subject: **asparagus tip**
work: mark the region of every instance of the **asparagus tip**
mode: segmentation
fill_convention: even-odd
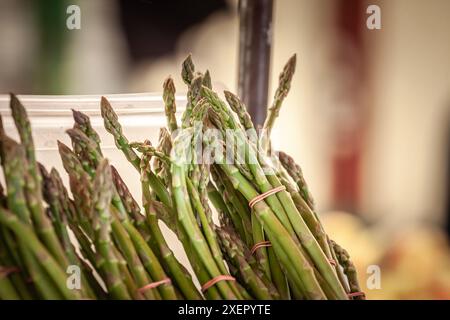
[[[189,85],[193,79],[194,73],[195,68],[192,59],[192,55],[190,52],[189,54],[185,59],[182,64],[182,70],[181,75],[184,82]]]
[[[169,75],[167,79],[164,81],[163,86],[164,92],[164,96],[168,95],[166,94],[169,93],[174,94],[176,90],[175,87],[174,82],[171,76]]]
[[[10,108],[13,114],[13,117],[16,118],[22,118],[22,120],[26,120],[27,119],[26,112],[24,107],[18,98],[14,93],[10,93]]]
[[[11,92],[9,93],[10,97],[10,101],[11,105],[20,103],[19,99],[18,98],[16,94],[15,96],[15,94]]]
[[[77,123],[85,123],[89,121],[89,119],[87,115],[79,111],[72,108],[73,109],[71,109],[74,120]]]
[[[289,85],[296,68],[296,54],[294,54],[294,55],[290,57],[288,61],[284,67],[282,72],[281,73],[279,78],[280,84],[287,85]]]
[[[101,110],[103,113],[103,110],[107,108],[107,109],[111,109],[111,106],[108,100],[105,96],[102,96],[101,99]]]
[[[69,147],[65,144],[59,140],[57,140],[57,144],[60,155],[62,153],[68,152],[66,151],[71,151]]]

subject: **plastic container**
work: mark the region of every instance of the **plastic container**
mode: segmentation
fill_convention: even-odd
[[[18,97],[25,107],[31,122],[37,158],[47,169],[54,167],[59,171],[67,187],[68,185],[68,178],[61,161],[57,147],[57,139],[71,147],[70,139],[65,131],[73,126],[73,121],[71,109],[75,109],[88,115],[94,128],[99,134],[103,153],[117,169],[137,201],[141,202],[141,188],[139,174],[120,151],[116,148],[112,135],[105,130],[100,111],[100,95],[70,96],[35,96],[19,95]],[[164,106],[161,94],[124,94],[122,95],[104,95],[110,102],[118,116],[125,135],[132,141],[141,141],[148,139],[155,145],[158,140],[159,129],[167,125],[164,112]],[[11,114],[9,106],[10,95],[0,95],[0,109],[6,133],[14,139],[19,139]],[[185,266],[189,265],[181,245],[175,235],[166,227],[162,225],[163,231],[169,244],[176,255]],[[176,95],[177,115],[181,115],[186,105],[186,95]],[[1,179],[3,183],[3,173]]]
[[[75,109],[88,115],[94,128],[98,133],[101,139],[101,146],[104,154],[119,171],[135,196],[140,197],[139,174],[127,161],[121,152],[116,148],[112,136],[104,129],[103,122],[100,112],[100,95],[62,96],[41,96],[19,95],[18,97],[27,110],[32,126],[37,158],[47,168],[56,167],[65,180],[67,178],[60,159],[57,148],[57,139],[71,146],[70,140],[65,131],[73,126],[73,121],[71,109]],[[161,94],[125,94],[121,95],[105,95],[112,105],[118,116],[124,132],[130,141],[141,141],[148,139],[155,145],[158,140],[159,129],[166,125],[163,100]],[[0,95],[0,109],[6,133],[17,140],[18,136],[13,120],[10,115],[9,100],[9,95]],[[176,99],[179,115],[186,105],[186,97],[180,94]]]

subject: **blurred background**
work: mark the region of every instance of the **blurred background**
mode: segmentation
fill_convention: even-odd
[[[450,2],[445,0],[397,0],[393,1],[339,0],[274,0],[272,18],[267,38],[271,45],[270,56],[269,103],[276,88],[278,74],[289,57],[297,53],[297,68],[292,87],[273,132],[274,146],[291,154],[302,167],[328,232],[349,251],[358,269],[362,287],[369,298],[390,299],[450,299],[450,252],[448,244],[450,226]],[[161,92],[163,80],[169,75],[173,77],[179,93],[186,92],[180,77],[180,63],[190,52],[199,70],[210,69],[214,86],[238,92],[239,17],[237,0],[184,1],[130,0],[0,0],[0,94],[91,94]],[[67,7],[76,4],[81,10],[81,29],[70,30],[66,27]],[[368,5],[377,5],[381,11],[381,29],[369,30],[366,25]],[[373,275],[371,265],[380,266],[382,287],[376,288],[365,282]]]

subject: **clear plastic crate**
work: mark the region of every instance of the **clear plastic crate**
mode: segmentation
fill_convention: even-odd
[[[69,136],[64,132],[73,126],[72,108],[89,115],[93,128],[99,133],[103,153],[119,171],[135,195],[140,195],[139,174],[127,161],[122,153],[116,148],[112,135],[105,130],[100,111],[100,95],[56,96],[19,95],[18,97],[25,107],[31,122],[36,150],[37,158],[47,168],[55,167],[66,180],[66,176],[57,149],[57,139],[71,146]],[[161,94],[124,94],[120,95],[104,95],[110,102],[118,116],[124,132],[130,141],[142,141],[148,138],[152,143],[157,144],[159,129],[166,125],[163,100]],[[9,95],[0,95],[0,109],[6,133],[15,139],[19,138],[12,118],[10,114],[9,101]],[[178,115],[184,109],[186,102],[186,95],[178,95],[176,99]]]
[[[73,127],[72,108],[89,115],[93,128],[99,133],[103,153],[117,169],[137,201],[141,203],[141,189],[139,173],[126,159],[122,152],[117,149],[111,134],[106,131],[100,111],[101,95],[57,96],[18,95],[19,99],[26,108],[32,127],[37,159],[48,169],[55,167],[60,173],[67,187],[68,185],[68,178],[61,161],[57,147],[57,139],[71,147],[70,139],[64,131]],[[155,145],[158,140],[159,128],[166,126],[163,100],[161,94],[121,94],[119,95],[105,95],[118,115],[124,133],[130,141],[141,141],[148,139]],[[0,111],[6,133],[11,137],[18,140],[19,137],[12,118],[9,105],[10,101],[9,95],[0,95]],[[165,225],[161,225],[166,238],[174,253],[184,265],[190,267],[181,245],[176,237]],[[180,116],[186,105],[186,95],[176,95],[177,115]],[[3,184],[3,173],[1,179]]]

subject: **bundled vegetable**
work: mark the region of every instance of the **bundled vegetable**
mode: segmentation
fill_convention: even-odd
[[[135,199],[118,172],[103,156],[99,136],[84,113],[73,110],[74,126],[68,132],[72,146],[57,142],[64,168],[69,178],[69,192],[56,169],[48,170],[36,161],[30,123],[23,106],[15,96],[11,94],[11,110],[20,138],[20,143],[11,139],[1,126],[0,137],[0,154],[6,188],[0,188],[0,299],[363,299],[354,267],[347,253],[326,234],[314,209],[314,203],[300,168],[287,153],[272,153],[270,133],[291,83],[296,61],[294,55],[288,62],[279,78],[279,87],[259,138],[244,104],[231,92],[224,92],[226,103],[212,88],[210,74],[197,72],[190,56],[183,62],[182,77],[188,87],[186,107],[179,124],[176,116],[175,87],[170,77],[163,84],[163,97],[168,127],[161,129],[158,144],[154,147],[149,141],[129,142],[112,107],[105,97],[101,101],[101,112],[106,130],[113,136],[117,147],[141,176],[142,199]],[[161,222],[170,228],[180,240],[194,273],[190,274],[175,256],[160,227]],[[79,279],[73,278],[73,268],[79,271]],[[219,224],[214,222],[214,215],[218,216]]]

